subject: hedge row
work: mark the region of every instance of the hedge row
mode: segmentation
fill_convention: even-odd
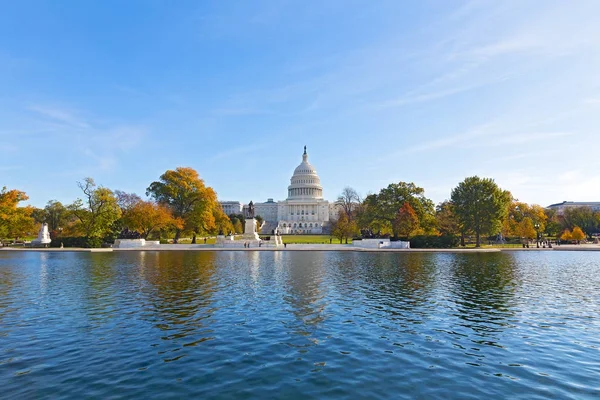
[[[59,237],[52,240],[50,247],[58,248],[61,247],[61,242],[64,247],[96,248],[102,247],[103,239],[96,237]]]
[[[410,246],[415,249],[422,248],[451,248],[459,246],[460,238],[452,235],[443,235],[439,236],[435,235],[419,235],[410,238]]]

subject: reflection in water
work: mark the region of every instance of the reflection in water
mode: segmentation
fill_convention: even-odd
[[[203,326],[202,321],[210,317],[215,310],[211,306],[211,298],[215,284],[212,278],[215,271],[214,261],[215,257],[213,252],[200,252],[196,253],[180,252],[150,252],[144,255],[144,264],[137,267],[143,270],[144,280],[150,284],[142,287],[142,292],[146,294],[152,311],[157,314],[150,319],[161,329],[171,333],[164,339],[182,338],[191,334]]]
[[[453,278],[453,285],[452,290],[456,297],[457,315],[463,322],[459,325],[473,330],[482,339],[477,342],[493,345],[499,345],[497,334],[502,332],[510,326],[510,321],[514,314],[514,296],[519,283],[515,276],[515,264],[512,255],[482,253],[473,255],[456,255],[452,266]]]
[[[299,329],[306,329],[306,325],[315,325],[325,320],[325,316],[324,312],[326,305],[324,298],[326,294],[323,290],[322,285],[324,273],[323,258],[323,252],[315,252],[307,253],[296,252],[290,253],[289,262],[293,267],[289,268],[287,272],[287,278],[284,289],[286,292],[282,298],[291,305],[292,311],[298,320],[305,326]],[[300,331],[301,334],[308,335],[308,332]]]
[[[271,398],[356,398],[451,398],[585,398],[597,395],[598,353],[600,346],[600,253],[572,254],[530,252],[506,254],[459,254],[319,252],[159,252],[145,251],[112,253],[66,253],[0,252],[0,385],[6,398],[71,397],[126,398]]]

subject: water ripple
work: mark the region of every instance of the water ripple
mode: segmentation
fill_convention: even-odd
[[[210,252],[52,253],[0,252],[0,385],[6,398],[176,398],[191,397],[214,398],[357,398],[596,398],[600,396],[600,253],[546,252],[471,254],[386,254],[322,252]]]

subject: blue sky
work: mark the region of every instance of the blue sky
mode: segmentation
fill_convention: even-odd
[[[364,195],[397,181],[412,181],[425,188],[427,196],[438,202],[449,197],[451,189],[468,175],[490,176],[520,200],[545,205],[563,200],[600,201],[600,1],[508,1],[284,1],[20,1],[4,2],[0,7],[0,184],[26,191],[33,205],[42,206],[52,198],[68,203],[80,195],[75,183],[88,175],[106,187],[144,194],[146,186],[166,170],[181,166],[194,167],[223,200],[260,201],[285,198],[291,174],[301,160],[302,146],[308,145],[310,160],[321,176],[325,197],[333,201],[344,186],[352,186]]]

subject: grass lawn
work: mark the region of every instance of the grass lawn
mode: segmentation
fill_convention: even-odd
[[[334,239],[332,241],[333,244],[339,244],[339,240],[328,235],[281,235],[282,239],[284,243],[293,244],[330,244],[330,239]],[[352,243],[352,239],[348,239],[348,244]]]

